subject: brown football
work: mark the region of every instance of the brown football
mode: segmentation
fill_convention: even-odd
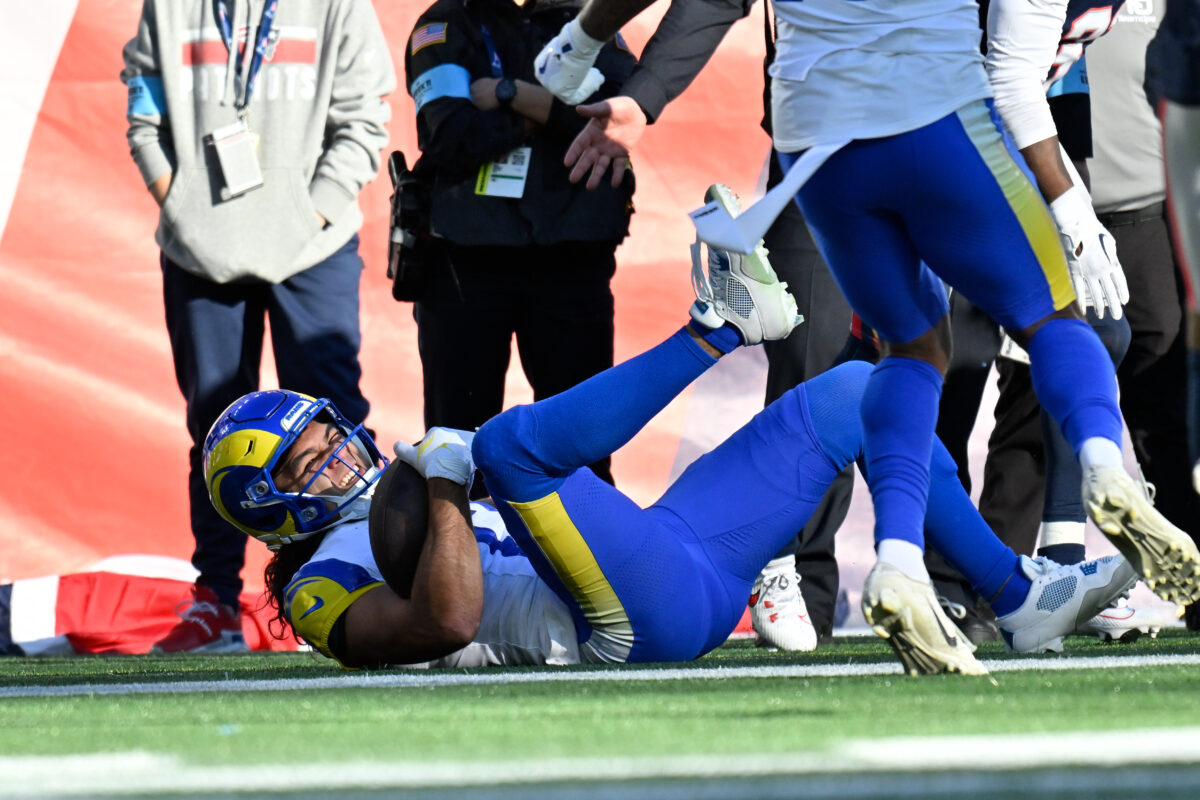
[[[398,459],[390,463],[379,480],[372,499],[369,514],[369,528],[371,549],[376,562],[388,586],[403,598],[409,599],[420,554],[426,537],[428,516],[428,498],[426,482],[412,466]]]

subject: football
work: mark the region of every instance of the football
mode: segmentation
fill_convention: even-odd
[[[371,549],[377,565],[390,588],[405,599],[411,598],[412,586],[420,554],[426,537],[428,517],[428,498],[426,482],[412,466],[398,459],[390,463],[379,480],[372,498],[368,519]]]

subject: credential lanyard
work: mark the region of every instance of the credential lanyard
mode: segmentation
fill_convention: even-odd
[[[254,89],[264,56],[268,49],[278,4],[278,0],[267,0],[264,6],[258,30],[257,42],[249,66],[249,73],[242,88],[240,70],[243,54],[237,51],[237,46],[233,37],[233,29],[228,3],[224,0],[213,0],[215,17],[224,43],[229,53],[230,64],[238,69],[238,82],[241,98],[235,104],[240,114],[244,115]]]
[[[489,56],[492,75],[495,78],[504,78],[502,63],[494,42],[493,38],[488,27],[480,23],[480,27]]]

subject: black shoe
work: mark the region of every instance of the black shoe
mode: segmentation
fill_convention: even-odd
[[[947,614],[956,624],[966,638],[974,644],[1000,640],[1001,636],[995,615],[989,606],[969,588],[957,583],[935,582],[935,590],[939,602]]]

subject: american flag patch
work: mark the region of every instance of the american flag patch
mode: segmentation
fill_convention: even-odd
[[[446,23],[430,23],[414,31],[411,38],[411,54],[415,54],[424,47],[434,44],[443,43],[446,41]]]

